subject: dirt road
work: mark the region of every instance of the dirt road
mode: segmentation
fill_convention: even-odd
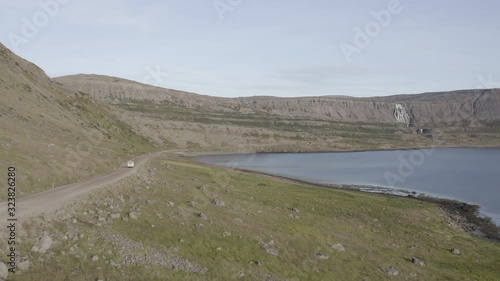
[[[89,192],[92,190],[103,187],[120,180],[135,173],[139,167],[149,159],[158,156],[161,152],[157,152],[138,157],[134,159],[135,167],[131,168],[122,167],[113,172],[87,180],[63,186],[37,193],[17,198],[16,203],[16,217],[19,222],[43,214],[49,214],[64,206],[67,203],[79,196]],[[0,225],[7,224],[7,201],[0,203]]]

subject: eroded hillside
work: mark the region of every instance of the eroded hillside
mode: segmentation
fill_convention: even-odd
[[[369,149],[386,149],[406,147],[435,146],[497,146],[500,135],[500,90],[474,90],[367,98],[338,97],[334,96],[293,98],[259,97],[233,98],[217,98],[150,86],[118,78],[95,75],[74,75],[54,79],[66,87],[87,93],[115,108],[124,121],[132,125],[137,132],[159,144],[171,147],[206,149],[222,147],[232,150],[281,151],[327,151]],[[409,127],[397,121],[394,115],[399,104],[408,116]],[[424,133],[417,133],[418,128],[425,129]]]
[[[149,150],[153,147],[144,138],[134,134],[129,126],[113,115],[107,106],[97,103],[86,94],[64,89],[54,82],[37,66],[17,56],[0,44],[0,126],[0,165],[6,169],[11,165],[17,168],[19,176],[19,194],[31,193],[110,171],[119,166],[130,157]],[[1,199],[6,194],[0,193]]]

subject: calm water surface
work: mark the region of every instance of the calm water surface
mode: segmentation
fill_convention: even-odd
[[[481,212],[491,217],[500,225],[500,149],[458,149],[440,149],[430,150],[357,152],[341,153],[261,154],[254,155],[244,154],[199,156],[195,158],[202,162],[225,166],[229,166],[325,184],[347,184],[373,186],[426,194],[432,196],[453,199],[481,206]]]

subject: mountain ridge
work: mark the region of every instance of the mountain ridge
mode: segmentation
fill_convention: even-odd
[[[341,96],[295,97],[291,98],[263,96],[231,98],[215,97],[152,86],[133,81],[110,76],[90,75],[81,74],[54,78],[54,80],[66,86],[88,93],[95,98],[111,103],[115,103],[121,100],[135,100],[150,101],[155,103],[168,102],[177,103],[187,108],[201,107],[209,111],[250,112],[260,111],[281,116],[311,117],[326,120],[350,122],[395,122],[394,116],[395,104],[401,104],[412,114],[416,125],[427,126],[434,126],[441,123],[461,122],[466,119],[473,121],[479,121],[483,120],[500,121],[500,89],[494,89],[462,90],[446,92],[432,92],[420,94],[399,95],[376,97],[351,97]]]
[[[420,93],[407,93],[393,94],[378,96],[372,96],[360,97],[338,94],[340,95],[319,95],[303,96],[285,97],[269,95],[258,95],[234,97],[224,97],[213,95],[203,94],[177,89],[169,88],[147,84],[134,80],[111,75],[101,74],[77,73],[79,74],[72,74],[54,77],[50,78],[56,81],[60,81],[59,83],[66,81],[72,81],[81,79],[88,80],[119,80],[114,82],[122,81],[144,87],[150,87],[169,91],[180,92],[188,94],[193,94],[199,96],[230,100],[247,99],[298,99],[315,98],[355,100],[378,100],[398,98],[406,99],[417,98],[417,97],[424,98],[432,96],[436,97],[447,96],[450,94],[468,94],[472,92],[489,91],[498,91],[500,88],[468,89],[461,89],[438,91],[428,91]]]

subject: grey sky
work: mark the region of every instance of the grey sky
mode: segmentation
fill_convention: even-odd
[[[499,49],[500,2],[492,0],[477,1],[451,0],[434,1],[424,0],[368,0],[351,1],[321,0],[180,0],[176,1],[72,0],[22,0],[18,1],[2,1],[0,33],[0,41],[21,56],[39,65],[52,77],[80,73],[94,73],[121,77],[160,86],[219,96],[273,95],[278,96],[333,95],[371,96],[484,87],[500,87]],[[345,46],[355,48],[356,52],[346,53]],[[44,9],[40,3],[52,3]],[[25,27],[32,23],[36,30]],[[214,4],[222,10],[217,11]]]

